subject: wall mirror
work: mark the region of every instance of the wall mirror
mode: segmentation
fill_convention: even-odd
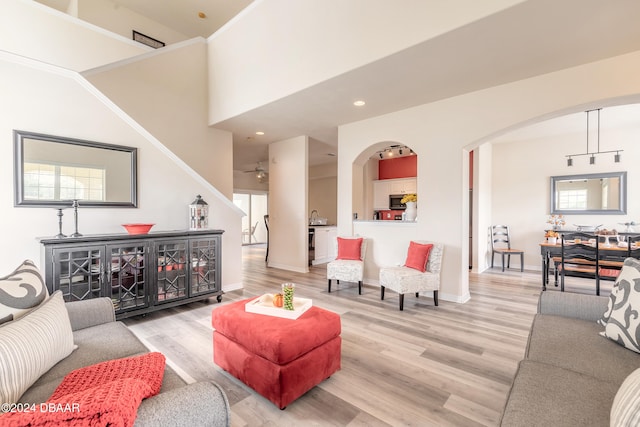
[[[14,130],[14,184],[15,206],[32,206],[51,207],[70,206],[72,200],[77,199],[80,206],[105,207],[137,207],[137,148],[102,143]]]
[[[626,190],[626,172],[614,172],[612,173],[604,173],[558,176],[551,177],[551,214],[626,214],[627,197]]]

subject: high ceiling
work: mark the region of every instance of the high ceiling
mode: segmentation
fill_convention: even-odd
[[[111,0],[115,8],[122,6],[165,26],[189,37],[201,36],[207,38],[254,1],[252,0]],[[61,11],[67,11],[70,7],[71,0],[36,0],[39,2]],[[205,14],[204,19],[197,16],[201,11]]]
[[[598,0],[529,0],[516,6],[329,80],[215,125],[233,132],[235,147],[253,147],[253,150],[237,149],[236,161],[240,162],[256,155],[258,143],[263,144],[303,134],[332,146],[337,145],[337,129],[340,125],[435,101],[622,54],[640,49],[640,1],[603,2]],[[359,109],[352,106],[351,99],[364,98],[367,106]],[[253,135],[258,125],[267,135],[259,140]]]
[[[234,170],[254,169],[256,162],[267,160],[268,143],[301,135],[310,136],[310,165],[336,160],[328,154],[337,152],[337,130],[340,125],[434,101],[634,51],[640,50],[640,0],[617,0],[613,2],[598,0],[528,0],[503,11],[308,88],[214,125],[234,133]],[[247,0],[112,0],[120,4],[189,36],[208,36],[252,2]],[[207,13],[207,27],[196,17],[199,10]],[[365,99],[367,104],[361,108],[354,108],[352,99]],[[265,136],[256,137],[256,130],[265,131]],[[66,2],[70,0],[40,0],[44,2]]]

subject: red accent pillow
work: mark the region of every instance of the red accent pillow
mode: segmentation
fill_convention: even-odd
[[[165,367],[165,358],[161,353],[153,352],[138,356],[107,361],[72,371],[63,380],[46,403],[35,404],[34,411],[7,413],[0,417],[0,424],[8,426],[43,426],[62,425],[85,426],[105,425],[118,426],[133,426],[136,417],[138,407],[143,399],[155,395],[160,391]]]
[[[424,272],[426,271],[426,266],[429,256],[430,252],[433,247],[433,244],[422,244],[411,241],[408,250],[407,257],[405,262],[405,266],[411,268]]]
[[[338,251],[337,260],[361,260],[361,249],[363,238],[345,238],[337,237],[338,247]]]

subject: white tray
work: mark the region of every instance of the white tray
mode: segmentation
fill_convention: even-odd
[[[301,316],[305,312],[312,307],[312,299],[294,297],[293,300],[294,310],[287,310],[281,307],[275,307],[272,303],[272,297],[269,293],[246,303],[245,306],[245,311],[253,313],[291,319],[294,320]]]

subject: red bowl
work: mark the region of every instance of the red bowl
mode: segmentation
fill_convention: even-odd
[[[126,229],[128,233],[132,235],[143,234],[147,234],[154,224],[134,223],[136,224],[122,224],[122,226]]]

